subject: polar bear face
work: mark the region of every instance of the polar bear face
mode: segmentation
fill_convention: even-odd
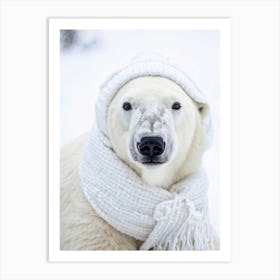
[[[113,148],[119,157],[140,175],[149,184],[161,187],[166,188],[171,184],[194,171],[200,161],[204,146],[205,135],[202,123],[205,114],[206,108],[199,104],[195,103],[186,93],[182,88],[169,79],[161,77],[141,77],[130,81],[120,89],[112,101],[108,109],[108,125],[109,135]]]

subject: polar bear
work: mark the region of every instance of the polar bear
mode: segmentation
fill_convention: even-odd
[[[131,81],[121,88],[109,107],[108,114],[108,125],[110,138],[114,149],[120,158],[139,174],[145,182],[151,185],[167,189],[173,184],[193,172],[200,166],[203,153],[205,149],[205,128],[203,122],[208,110],[207,106],[198,103],[192,100],[177,84],[163,77],[141,77]],[[137,153],[134,148],[137,142],[141,144],[140,139],[146,139],[147,143],[143,142],[143,149],[149,149],[150,142],[155,145],[154,149],[156,148],[161,149],[160,138],[163,138],[162,143],[166,143],[165,151],[160,156],[159,162],[145,163],[146,158],[141,153]],[[122,108],[123,105],[132,107],[126,108]]]
[[[197,102],[179,85],[170,78],[154,75],[144,75],[130,80],[120,87],[109,104],[106,118],[109,138],[113,151],[119,159],[132,169],[147,186],[169,190],[173,185],[197,171],[201,167],[203,154],[206,148],[207,137],[205,122],[209,109],[206,103]],[[117,229],[104,219],[93,209],[82,190],[78,171],[82,150],[89,135],[85,134],[64,147],[61,152],[60,240],[61,250],[138,250],[144,242]],[[218,243],[215,239],[215,249]]]

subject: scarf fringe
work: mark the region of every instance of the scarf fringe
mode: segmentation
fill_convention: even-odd
[[[141,247],[140,250],[215,250],[215,233],[209,222],[209,219],[204,208],[200,211],[195,209],[194,203],[185,198],[180,198],[176,197],[173,201],[163,202],[157,208],[154,217],[157,222],[155,228]],[[159,217],[159,212],[165,214]],[[171,210],[170,204],[174,202]],[[184,213],[184,215],[180,217],[180,213]]]

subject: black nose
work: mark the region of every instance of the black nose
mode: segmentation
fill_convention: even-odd
[[[165,144],[162,138],[160,137],[143,137],[138,144],[137,147],[141,155],[148,156],[153,157],[151,156],[156,156],[160,155],[164,152],[165,146]]]

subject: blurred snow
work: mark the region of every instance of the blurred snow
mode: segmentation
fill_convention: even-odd
[[[219,104],[220,100],[219,79],[219,31],[211,30],[188,30],[168,31],[151,30],[119,31],[80,30],[73,33],[62,33],[60,72],[60,140],[61,146],[90,129],[94,121],[94,106],[100,84],[116,69],[128,63],[130,59],[138,53],[145,51],[153,51],[169,58],[179,67],[183,69],[195,82],[206,96],[210,104],[214,134],[213,145],[206,153],[204,157],[204,165],[209,177],[209,205],[212,224],[219,230],[220,197],[219,186],[219,137],[220,119]],[[63,35],[69,36],[67,40],[63,39]]]

